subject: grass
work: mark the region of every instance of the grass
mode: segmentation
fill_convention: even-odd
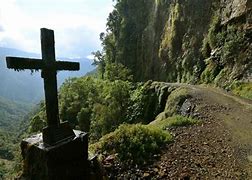
[[[231,86],[231,88],[233,93],[240,96],[245,98],[252,99],[252,85],[251,81],[250,83],[243,83],[237,82],[235,83]]]
[[[176,116],[168,117],[167,119],[159,120],[153,122],[148,126],[154,126],[164,130],[170,127],[176,127],[187,126],[195,124],[199,122],[199,121],[190,117],[186,117],[178,115],[174,115]]]

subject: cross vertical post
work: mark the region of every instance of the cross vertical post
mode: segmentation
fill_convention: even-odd
[[[42,27],[41,32],[41,43],[42,59],[44,60],[46,68],[43,69],[41,74],[43,79],[44,79],[44,85],[45,97],[46,107],[47,123],[48,127],[59,126],[60,121],[59,121],[58,100],[57,85],[56,72],[57,74],[56,69],[53,69],[53,65],[55,62],[55,49],[54,34],[52,30],[48,30]]]

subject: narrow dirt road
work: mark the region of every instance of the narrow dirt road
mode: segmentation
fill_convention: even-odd
[[[189,100],[193,107],[193,112],[190,113],[203,121],[200,124],[188,127],[184,127],[169,129],[175,136],[174,143],[170,144],[164,149],[159,161],[155,162],[152,166],[142,170],[142,176],[148,179],[221,179],[252,179],[252,101],[238,97],[219,89],[209,87],[185,85],[186,84],[176,84],[176,86],[180,86],[187,87],[191,96]]]
[[[197,108],[200,113],[201,114],[205,115],[207,119],[212,119],[220,124],[228,133],[231,139],[229,143],[230,147],[234,149],[234,157],[246,172],[247,174],[247,179],[252,179],[252,101],[247,99],[241,98],[226,92],[222,90],[213,88],[196,86],[196,87],[191,86],[191,92],[190,92],[193,98],[197,98],[196,105]],[[223,136],[221,132],[219,136]]]
[[[196,86],[183,84],[176,84],[164,83],[169,86],[182,87],[187,87],[191,98],[187,99],[191,105],[191,111],[187,114],[201,120],[200,123],[187,127],[168,128],[168,129],[174,136],[174,142],[166,146],[163,150],[161,154],[157,156],[152,164],[145,167],[120,167],[113,165],[110,177],[117,179],[206,179],[214,180],[218,179],[222,180],[227,179],[252,179],[252,101],[238,97],[232,94],[216,88],[200,86]]]

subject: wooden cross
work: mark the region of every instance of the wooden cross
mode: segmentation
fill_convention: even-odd
[[[79,63],[75,62],[55,61],[55,49],[54,34],[53,30],[42,28],[41,31],[41,41],[42,59],[35,59],[15,57],[6,57],[7,67],[11,69],[20,70],[28,69],[35,70],[42,70],[41,75],[44,80],[44,86],[45,98],[47,121],[47,127],[43,129],[43,140],[46,144],[53,145],[67,138],[74,136],[73,130],[65,123],[60,125],[58,105],[57,82],[57,76],[56,78],[57,71],[64,70],[80,70]]]

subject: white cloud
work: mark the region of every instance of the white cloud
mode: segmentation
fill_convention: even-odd
[[[9,45],[9,43],[13,43],[16,47],[19,43],[20,42],[24,42],[23,46],[29,45],[27,47],[31,45],[29,41],[22,35],[22,30],[21,32],[22,26],[23,28],[25,24],[30,24],[29,21],[29,17],[26,17],[15,4],[15,0],[7,0],[9,1],[0,0],[0,23],[3,30],[0,34],[0,41],[1,45]],[[24,19],[26,20],[24,24]]]
[[[90,60],[94,60],[94,55],[91,54],[91,55],[86,56],[86,58]]]
[[[89,50],[92,51],[92,48],[99,48],[99,33],[105,30],[106,19],[109,13],[112,9],[112,0],[53,0],[55,1],[47,0],[0,0],[0,26],[3,30],[0,29],[0,46],[15,48],[38,53],[40,50],[40,40],[39,29],[43,27],[49,28],[55,30],[56,48],[59,56],[77,56],[91,54],[85,51]]]

